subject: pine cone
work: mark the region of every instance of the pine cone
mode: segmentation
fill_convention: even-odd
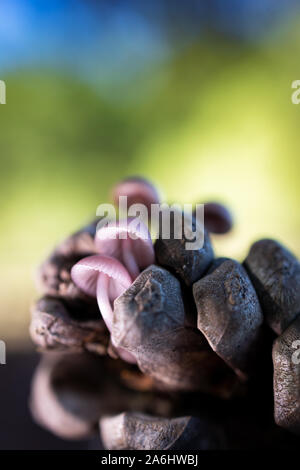
[[[290,252],[273,240],[262,240],[253,245],[243,265],[234,260],[226,258],[215,259],[208,232],[204,231],[204,246],[194,250],[186,250],[187,233],[177,239],[172,232],[167,240],[159,233],[154,248],[139,238],[135,246],[98,243],[95,221],[58,245],[39,270],[39,282],[43,295],[33,307],[30,331],[33,340],[44,354],[33,381],[31,397],[31,409],[36,421],[54,433],[66,438],[88,438],[99,431],[105,448],[113,449],[190,450],[259,447],[277,447],[292,448],[299,444],[298,438],[283,429],[300,434],[300,367],[297,352],[300,330],[300,264]],[[227,213],[220,211],[219,205],[207,204],[209,226],[219,232],[230,226]],[[115,271],[106,271],[110,259],[103,250],[111,249],[109,255],[114,257],[114,270],[120,266],[126,271],[127,263],[131,262],[128,276],[118,277]],[[141,192],[135,198],[148,204],[152,194],[149,184],[142,195],[143,180],[133,187]],[[147,260],[155,259],[155,263],[144,267],[143,249],[147,250]],[[272,342],[273,346],[274,392],[272,385]],[[275,422],[272,414],[273,392],[275,399]],[[112,226],[115,231],[120,232],[122,226]],[[119,279],[123,282],[121,291],[117,284]],[[74,275],[74,265],[81,269]],[[83,282],[88,282],[88,288],[82,288]],[[121,185],[114,197],[125,187]],[[108,292],[102,291],[104,284]]]

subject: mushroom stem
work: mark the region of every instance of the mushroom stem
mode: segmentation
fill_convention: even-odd
[[[134,281],[138,276],[140,271],[134,255],[132,249],[132,243],[129,237],[129,233],[128,232],[127,237],[127,238],[122,241],[122,256],[123,262],[128,271]]]
[[[110,300],[109,299],[109,277],[104,273],[99,273],[97,283],[97,291],[96,293],[98,305],[103,318],[110,332],[112,331],[113,321],[113,313]]]
[[[112,332],[113,322],[113,311],[109,297],[109,277],[104,273],[99,273],[97,283],[97,293],[96,291],[98,305],[101,312],[103,318],[109,331]],[[136,360],[134,356],[130,352],[126,351],[122,348],[116,347],[112,342],[114,347],[120,358],[129,363],[136,364]]]
[[[134,355],[123,348],[119,347],[116,346],[111,337],[111,343],[118,355],[121,359],[128,363],[133,364],[137,364],[137,361]]]

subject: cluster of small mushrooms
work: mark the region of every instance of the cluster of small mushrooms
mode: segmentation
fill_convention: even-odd
[[[137,230],[126,219],[110,223],[97,230],[97,219],[59,244],[39,268],[38,283],[43,295],[33,306],[30,330],[32,338],[43,354],[33,379],[30,401],[32,414],[38,423],[62,438],[75,439],[89,439],[100,431],[102,445],[109,449],[167,450],[191,450],[260,447],[292,448],[299,445],[300,421],[300,352],[300,341],[300,262],[277,241],[266,239],[255,242],[243,263],[227,258],[215,258],[209,234],[225,234],[231,229],[232,219],[227,209],[218,203],[207,203],[204,207],[204,244],[201,249],[186,250],[187,233],[179,239],[171,235],[167,240],[159,232],[154,244],[146,226],[140,223]],[[159,193],[152,184],[141,178],[128,178],[113,189],[112,198],[116,206],[120,196],[127,196],[128,204],[141,203],[148,207],[160,203]]]

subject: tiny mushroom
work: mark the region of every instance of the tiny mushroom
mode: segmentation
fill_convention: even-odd
[[[110,223],[96,231],[95,242],[96,248],[99,253],[107,255],[117,259],[125,266],[132,279],[135,280],[142,270],[155,263],[155,258],[154,249],[150,234],[147,228],[139,218],[131,219],[127,218],[118,222]]]
[[[112,198],[115,205],[118,205],[120,197],[125,196],[127,197],[127,203],[128,207],[134,204],[144,204],[148,210],[151,210],[151,204],[159,204],[161,199],[158,191],[150,182],[143,178],[139,177],[131,177],[122,181],[115,186],[112,191]]]
[[[210,232],[216,234],[226,234],[231,230],[233,225],[233,221],[232,216],[229,210],[223,205],[219,203],[213,202],[209,202],[204,204],[204,220],[205,228]],[[194,216],[197,214],[194,210]]]
[[[78,263],[73,266],[71,273],[72,278],[75,284],[87,294],[97,298],[99,309],[108,328],[111,332],[113,320],[113,303],[115,299],[126,291],[132,283],[132,279],[125,267],[116,259],[109,256],[101,255],[93,255],[82,259]],[[120,357],[126,361],[134,363],[136,362],[132,355],[121,349],[123,348],[118,348],[117,351]]]

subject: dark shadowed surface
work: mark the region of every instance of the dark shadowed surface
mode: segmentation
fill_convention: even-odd
[[[39,360],[39,356],[33,349],[22,352],[9,352],[7,358],[7,365],[0,365],[0,450],[82,450],[86,449],[93,450],[102,450],[98,435],[90,441],[82,442],[73,442],[61,440],[39,427],[32,421],[28,407],[28,399],[32,374]],[[243,399],[239,400],[235,403],[225,405],[224,402],[211,408],[208,401],[206,413],[203,409],[203,419],[213,418],[213,422],[217,421],[225,433],[229,449],[256,449],[260,448],[267,449],[296,449],[300,445],[297,437],[273,424],[273,409],[272,402],[268,399],[271,385],[270,380],[268,388],[260,376],[258,380],[262,384],[260,389],[256,386],[246,408]],[[191,410],[187,409],[185,414],[188,415]]]
[[[28,406],[28,398],[30,390],[30,382],[34,369],[38,362],[39,358],[38,354],[33,349],[22,352],[8,352],[7,357],[7,364],[0,367],[0,450],[17,450],[22,449],[35,450],[39,449],[46,450],[55,450],[64,449],[69,450],[93,448],[97,448],[97,439],[92,442],[70,442],[59,439],[41,428],[34,423],[31,417]]]

